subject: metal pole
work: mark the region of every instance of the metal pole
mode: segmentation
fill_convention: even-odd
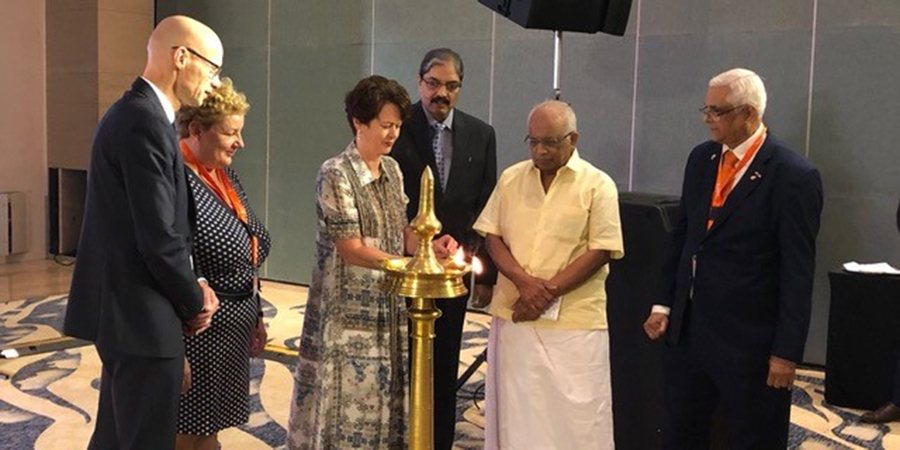
[[[433,426],[433,354],[434,324],[436,319],[440,317],[441,311],[435,307],[433,299],[417,297],[412,299],[412,305],[408,312],[412,322],[412,367],[411,382],[408,448],[414,450],[432,450],[434,439]]]
[[[553,79],[553,84],[554,98],[558,101],[561,97],[561,88],[560,75],[562,51],[562,31],[556,30],[554,33],[554,56]]]

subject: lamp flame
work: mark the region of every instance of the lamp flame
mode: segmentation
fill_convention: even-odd
[[[452,258],[453,263],[458,267],[465,267],[465,254],[463,249],[461,245],[453,255]]]
[[[479,275],[483,272],[484,269],[481,260],[477,257],[473,256],[472,261],[472,270],[474,274]]]

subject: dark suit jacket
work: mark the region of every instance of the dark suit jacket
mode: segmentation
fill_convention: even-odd
[[[202,309],[202,294],[190,264],[190,241],[189,198],[183,162],[174,130],[151,86],[139,77],[121,99],[111,106],[100,123],[94,138],[88,180],[84,218],[65,320],[65,334],[92,341],[105,351],[154,357],[171,357],[183,354],[182,320],[192,317]]]
[[[719,218],[708,232],[706,224],[722,146],[713,142],[702,143],[693,150],[687,163],[681,201],[683,216],[673,232],[663,270],[664,303],[671,307],[668,340],[669,345],[677,344],[690,320],[691,345],[704,354],[716,355],[723,364],[765,360],[772,355],[796,362],[801,362],[809,324],[815,260],[815,243],[823,202],[820,174],[808,161],[788,148],[770,133],[751,165],[728,197]]]
[[[479,257],[485,264],[485,271],[477,280],[482,283],[495,284],[496,272],[479,235],[472,230],[472,226],[486,203],[496,183],[496,144],[494,128],[482,121],[455,108],[453,122],[453,153],[446,191],[441,188],[440,183],[435,183],[435,212],[442,225],[442,233],[450,234],[467,249],[477,248]],[[407,212],[410,220],[417,214],[420,191],[420,176],[427,165],[437,177],[437,170],[432,145],[432,135],[421,101],[413,105],[411,117],[403,124],[400,135],[393,147],[391,154],[399,163],[404,177],[404,189],[410,200]]]

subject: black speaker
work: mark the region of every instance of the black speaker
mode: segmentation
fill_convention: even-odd
[[[659,302],[657,285],[668,237],[680,214],[678,197],[626,192],[620,194],[619,202],[625,254],[623,259],[612,262],[606,285],[607,295],[607,315],[609,324],[611,376],[612,386],[615,442],[617,450],[652,450],[661,448],[661,435],[664,417],[663,346],[662,342],[651,342],[643,332],[642,325],[650,311],[652,305]]]
[[[520,25],[526,28],[593,33],[601,32],[620,36],[624,34],[629,16],[632,0],[479,0],[480,3]]]
[[[50,167],[48,171],[48,197],[49,253],[55,255],[76,256],[84,212],[87,177],[86,170],[56,168]]]

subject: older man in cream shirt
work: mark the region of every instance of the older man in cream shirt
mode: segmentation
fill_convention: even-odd
[[[578,138],[575,113],[565,102],[547,101],[535,106],[529,115],[527,141],[532,159],[515,164],[503,172],[474,229],[485,236],[487,248],[500,273],[491,306],[493,318],[488,348],[486,449],[613,449],[613,432],[605,285],[610,260],[624,257],[615,181],[579,156],[576,146]]]

